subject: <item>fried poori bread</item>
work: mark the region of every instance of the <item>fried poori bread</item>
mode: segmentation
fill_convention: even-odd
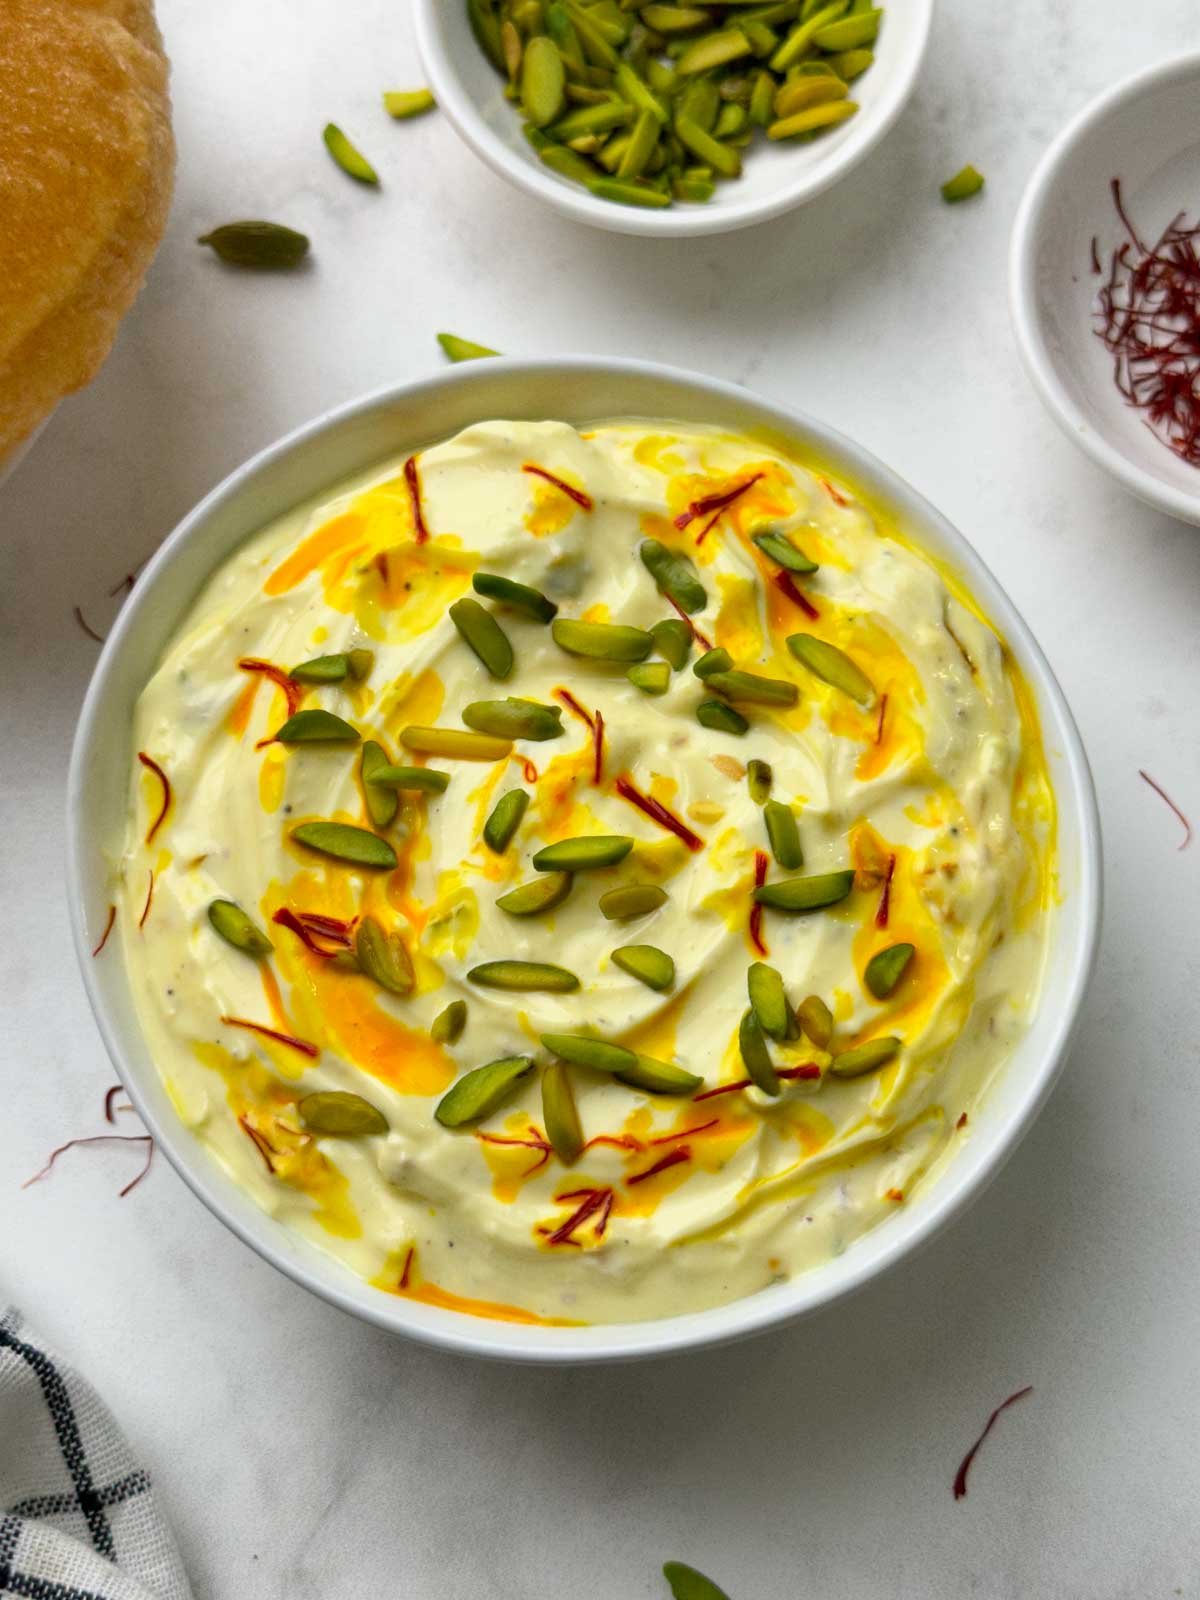
[[[32,431],[62,397],[92,379],[112,345],[121,318],[135,297],[164,229],[170,198],[174,153],[168,92],[168,70],[150,0],[1,0],[0,16],[0,459]]]

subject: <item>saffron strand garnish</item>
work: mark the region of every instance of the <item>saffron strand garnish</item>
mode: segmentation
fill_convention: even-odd
[[[579,1241],[572,1237],[585,1223],[598,1214],[594,1229],[597,1238],[602,1238],[613,1206],[613,1192],[611,1188],[570,1191],[555,1197],[556,1204],[582,1198],[582,1203],[560,1226],[548,1235],[547,1243],[551,1245],[569,1244],[579,1247]]]
[[[847,506],[849,502],[826,477],[818,477],[818,482],[834,502],[841,507]]]
[[[999,1417],[1006,1409],[1033,1392],[1033,1385],[1028,1385],[1015,1392],[997,1406],[988,1419],[981,1433],[963,1459],[954,1478],[953,1493],[956,1500],[964,1498],[967,1493],[967,1481],[969,1470],[978,1451]]]
[[[773,574],[772,581],[782,594],[796,605],[811,619],[819,618],[820,613],[786,571],[781,571]]]
[[[880,700],[874,744],[878,745],[882,742],[889,695],[885,691]]]
[[[1144,413],[1145,424],[1175,455],[1193,466],[1200,464],[1200,223],[1188,224],[1182,212],[1176,215],[1153,245],[1147,245],[1139,236],[1126,211],[1118,177],[1110,185],[1116,212],[1127,236],[1112,253],[1108,275],[1097,294],[1093,329],[1113,358],[1113,382],[1128,405]],[[1093,270],[1099,262],[1093,245]]]
[[[685,1145],[669,1151],[650,1167],[625,1179],[627,1186],[634,1186],[678,1165],[689,1161],[693,1158],[690,1148]]]
[[[86,620],[79,605],[74,605],[73,610],[73,615],[78,625],[85,635],[95,642],[101,644],[105,643],[105,638],[94,630]]]
[[[538,770],[534,763],[526,757],[519,757],[521,763],[523,776],[526,782],[532,785],[537,783],[538,779]]]
[[[896,856],[892,853],[888,858],[880,899],[875,918],[875,924],[877,928],[884,929],[888,926],[890,910],[891,889],[896,865]]]
[[[224,1024],[253,1032],[294,1049],[315,1059],[320,1053],[318,1047],[309,1042],[275,1029],[244,1019],[228,1015],[222,1015],[219,1020]]]
[[[732,489],[703,496],[691,501],[684,512],[675,517],[674,524],[678,530],[684,531],[695,518],[707,516],[715,511],[719,516],[753,485],[763,477],[764,473],[760,471]]]
[[[595,786],[602,784],[603,775],[604,743],[604,719],[601,711],[597,708],[593,725],[593,781]]]
[[[399,1281],[399,1289],[404,1290],[409,1289],[415,1257],[415,1247],[411,1246],[407,1250],[401,1275]]]
[[[145,1163],[135,1177],[118,1192],[118,1198],[125,1198],[149,1173],[154,1153],[154,1140],[150,1134],[102,1134],[69,1140],[52,1152],[44,1167],[23,1183],[21,1187],[25,1189],[48,1175],[61,1155],[74,1148],[112,1142],[144,1143],[147,1147]]]
[[[533,1165],[524,1170],[521,1175],[522,1179],[529,1177],[549,1161],[553,1152],[553,1147],[541,1130],[536,1128],[532,1129],[533,1137],[525,1138],[502,1136],[480,1132],[475,1136],[483,1143],[501,1146],[529,1148],[541,1152]]]
[[[272,922],[285,927],[294,933],[311,952],[323,958],[329,958],[351,947],[353,943],[350,932],[351,924],[310,913],[297,913],[286,907],[282,907],[272,914]],[[326,940],[335,947],[331,949],[317,942],[318,938]]]
[[[161,766],[145,752],[139,751],[136,756],[140,763],[157,777],[162,787],[162,797],[160,809],[155,819],[149,828],[144,841],[146,845],[150,844],[166,816],[172,799],[172,786]]]
[[[586,1141],[583,1150],[598,1146],[608,1146],[633,1153],[640,1153],[645,1147],[642,1141],[631,1135],[597,1135]]]
[[[756,951],[765,957],[769,952],[762,936],[763,908],[757,901],[752,899],[748,923],[749,936]],[[765,885],[769,862],[768,854],[761,850],[755,850],[755,861],[754,884],[756,889]]]
[[[591,497],[583,491],[578,490],[555,475],[537,465],[527,463],[522,466],[523,472],[540,477],[557,488],[582,509],[589,512],[593,509],[594,503]]]
[[[587,725],[589,729],[594,732],[595,723],[592,716],[573,695],[570,691],[563,687],[558,687],[553,692],[555,697],[569,710]]]
[[[110,904],[108,910],[108,916],[100,939],[91,952],[92,957],[98,956],[104,948],[114,925],[117,913],[117,908],[115,904]]]
[[[138,922],[138,929],[141,930],[144,926],[150,913],[154,892],[156,876],[152,868],[149,873],[149,879],[145,903]]]
[[[665,597],[679,616],[688,626],[696,643],[705,651],[713,649],[712,641],[699,628],[692,618],[672,595],[668,594]]]
[[[1139,768],[1139,775],[1148,786],[1157,793],[1164,802],[1180,821],[1185,830],[1185,836],[1178,847],[1180,851],[1185,850],[1191,843],[1193,830],[1190,821],[1186,815],[1176,804],[1156,780],[1149,775],[1145,770]]]
[[[304,693],[304,686],[292,679],[281,669],[268,662],[255,658],[240,658],[237,663],[239,669],[247,672],[259,674],[268,678],[283,691],[286,697],[288,717],[292,716],[298,708]]]
[[[669,1143],[679,1139],[688,1138],[706,1132],[712,1128],[719,1126],[720,1118],[714,1118],[704,1123],[696,1125],[665,1135],[650,1140],[648,1144],[652,1147]]]
[[[424,519],[420,481],[416,456],[412,455],[405,461],[404,476],[410,499],[415,530],[415,542],[419,545],[429,541],[430,534]]]
[[[815,1063],[804,1063],[793,1067],[776,1067],[776,1076],[781,1079],[803,1081],[815,1081],[820,1079],[822,1069]],[[753,1087],[753,1079],[744,1078],[699,1093],[693,1096],[693,1103],[699,1102],[737,1092]]]
[[[676,836],[694,853],[704,848],[705,842],[667,808],[656,800],[638,790],[626,773],[617,778],[615,786],[618,794],[662,827]]]
[[[263,1134],[252,1125],[244,1115],[239,1115],[237,1120],[242,1129],[254,1144],[270,1173],[274,1174],[276,1169],[271,1157],[277,1153]]]

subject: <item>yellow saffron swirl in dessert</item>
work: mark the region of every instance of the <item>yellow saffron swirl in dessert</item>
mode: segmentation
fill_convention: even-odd
[[[221,566],[191,610],[138,702],[117,924],[143,1030],[182,1119],[262,1207],[384,1290],[474,1314],[532,1322],[606,1323],[665,1317],[723,1303],[829,1261],[911,1199],[949,1159],[1037,1004],[1054,894],[1054,808],[1033,704],[1002,643],[959,587],[878,509],[768,443],[693,427],[487,422],[263,528]],[[693,1075],[667,1094],[577,1062],[551,1068],[579,1115],[580,1154],[546,1127],[547,1034],[597,1039]],[[463,730],[465,707],[511,697],[555,710],[561,728],[472,758],[421,751],[422,729]],[[574,872],[559,903],[522,917],[497,903],[516,887],[545,880],[533,860],[547,846],[596,835],[633,841],[616,864]],[[642,558],[648,540],[691,563],[690,659],[666,673],[633,670],[663,660],[656,623],[685,620]],[[771,1078],[747,1070],[748,969],[757,962],[780,975],[789,1011],[783,1038],[756,1028]],[[389,763],[447,773],[445,789],[400,789],[393,821],[371,821],[359,735]],[[512,647],[512,672],[495,679],[449,612],[463,598],[484,607]],[[379,867],[330,856],[293,837],[309,823],[340,823],[390,845]],[[308,1121],[309,1096],[332,1091],[367,1102],[371,1132],[330,1133]],[[545,964],[578,980],[567,990],[494,988],[477,971],[496,961]],[[559,622],[615,624],[640,663],[571,653]],[[478,1068],[520,1057],[525,1068],[458,1120],[445,1097]],[[734,671],[783,684],[765,704],[692,669],[709,648],[727,651]],[[839,895],[815,910],[778,909],[771,886],[841,872]],[[552,623],[473,589],[477,573],[523,583],[558,608]],[[290,713],[321,710],[351,725],[343,742],[276,740]],[[255,955],[221,937],[208,914],[217,900],[236,906],[270,942]],[[507,847],[489,847],[483,830],[499,799],[518,788],[530,801]],[[673,961],[673,979],[655,989],[613,957],[627,946],[650,946]],[[801,858],[767,837],[762,762],[770,768],[770,798],[794,819]],[[632,921],[606,917],[600,899],[630,884],[661,890]],[[388,988],[357,943],[365,923],[388,944],[404,980]],[[320,683],[289,679],[298,664],[355,651],[356,670]],[[432,1025],[453,1001],[466,1002],[462,1033]],[[862,1046],[887,1039],[883,1063],[859,1072]]]

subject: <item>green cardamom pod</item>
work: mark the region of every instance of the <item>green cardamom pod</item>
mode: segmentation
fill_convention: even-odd
[[[307,255],[310,242],[307,236],[283,225],[265,221],[247,220],[222,225],[199,237],[197,242],[211,248],[223,261],[236,266],[269,270],[285,270],[297,266]]]

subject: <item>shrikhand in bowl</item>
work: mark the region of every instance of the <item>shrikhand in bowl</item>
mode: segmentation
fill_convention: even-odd
[[[1079,868],[1078,795],[1070,785],[1065,862],[1058,777],[1043,740],[1043,708],[988,604],[852,464],[745,416],[752,403],[651,413],[632,378],[629,410],[573,426],[534,403],[443,436],[393,435],[387,458],[255,515],[184,594],[140,676],[130,670],[123,837],[110,861],[113,938],[107,953],[156,1076],[176,1157],[193,1169],[203,1145],[222,1176],[321,1277],[334,1272],[368,1316],[444,1342],[509,1355],[633,1354],[659,1326],[688,1331],[658,1347],[747,1329],[738,1314],[827,1279],[950,1183],[1044,1017]]]

